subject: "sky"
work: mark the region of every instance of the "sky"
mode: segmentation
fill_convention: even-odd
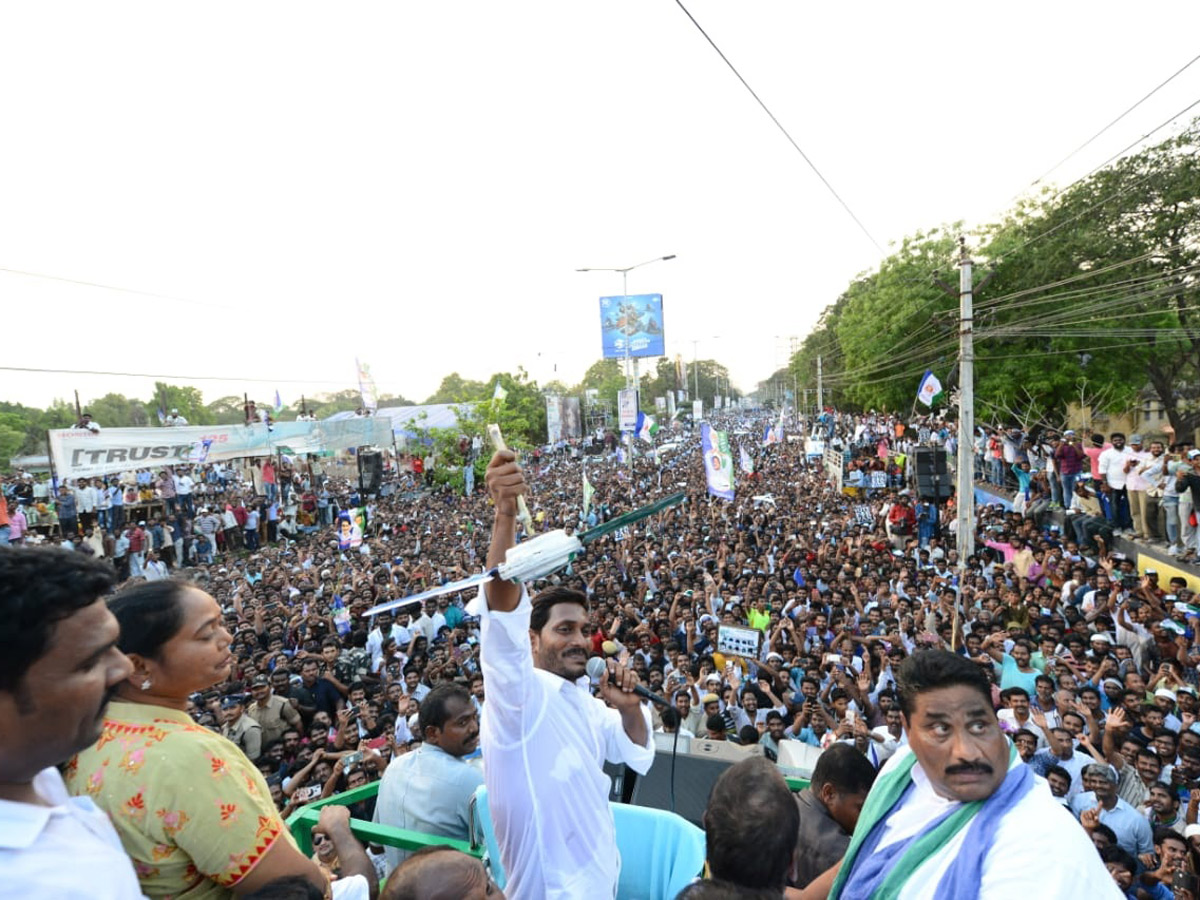
[[[2,366],[135,373],[138,377],[3,371],[0,399],[42,406],[77,389],[84,402],[112,391],[148,398],[156,377],[201,388],[207,400],[230,394],[284,399],[355,386],[355,357],[369,363],[381,392],[423,401],[451,371],[476,380],[521,366],[536,380],[575,383],[600,354],[598,297],[622,293],[621,275],[578,268],[625,267],[674,253],[628,274],[629,293],[663,293],[667,353],[720,360],[743,392],[771,374],[856,274],[875,267],[882,256],[673,0],[284,3],[59,2],[0,3],[0,317],[8,327]],[[881,246],[944,222],[991,223],[1060,160],[1196,55],[1200,3],[1168,2],[1141,7],[1116,2],[852,4],[685,0],[685,4]],[[1049,175],[1067,184],[1200,98],[1199,62]],[[1154,134],[1157,141],[1181,129],[1183,120]]]

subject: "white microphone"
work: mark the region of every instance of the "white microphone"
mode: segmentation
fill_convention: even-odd
[[[610,673],[604,660],[599,657],[591,657],[586,664],[586,672],[592,682],[597,683],[606,677],[610,684],[617,684],[615,673]],[[666,707],[670,705],[664,698],[652,692],[639,683],[633,689],[637,695],[656,704]]]

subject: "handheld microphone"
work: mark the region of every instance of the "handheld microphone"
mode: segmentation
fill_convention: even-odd
[[[610,684],[617,684],[615,674],[610,673],[604,660],[599,657],[593,657],[588,660],[586,667],[587,676],[594,682],[598,682],[606,677]],[[637,695],[658,705],[666,707],[670,705],[667,700],[654,693],[639,683],[633,690]]]

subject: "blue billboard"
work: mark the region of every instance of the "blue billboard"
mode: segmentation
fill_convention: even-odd
[[[627,351],[630,357],[653,357],[665,355],[662,294],[639,294],[637,295],[601,297],[600,304],[602,335],[602,357],[607,358],[625,358]]]

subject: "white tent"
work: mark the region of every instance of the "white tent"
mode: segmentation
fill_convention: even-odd
[[[399,437],[412,438],[417,437],[417,428],[435,428],[442,429],[458,427],[456,409],[467,404],[429,404],[431,405],[378,408],[375,418],[386,418],[391,421],[394,434]],[[355,418],[355,412],[346,411],[337,413],[329,417],[324,421],[337,421]]]

